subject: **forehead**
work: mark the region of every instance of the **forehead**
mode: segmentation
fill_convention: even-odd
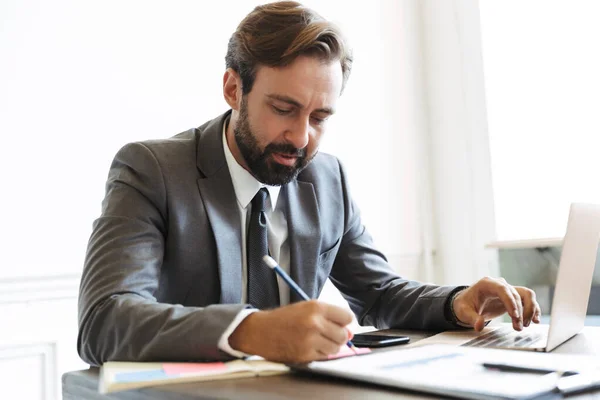
[[[336,60],[329,62],[324,62],[314,57],[300,56],[288,66],[275,68],[263,66],[258,68],[252,92],[257,91],[260,95],[277,94],[289,96],[307,106],[332,107],[341,93],[343,76],[340,62]]]

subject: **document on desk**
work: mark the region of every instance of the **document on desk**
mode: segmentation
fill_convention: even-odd
[[[418,347],[380,352],[337,360],[310,363],[304,366],[294,366],[293,369],[306,370],[318,374],[334,376],[426,393],[470,399],[527,399],[558,390],[557,385],[561,377],[561,373],[533,372],[529,373],[501,370],[485,367],[484,363],[505,363],[534,369],[540,367],[563,371],[567,368],[574,372],[598,371],[599,362],[590,356],[572,356],[556,354],[526,353],[494,349],[470,348],[434,344]]]

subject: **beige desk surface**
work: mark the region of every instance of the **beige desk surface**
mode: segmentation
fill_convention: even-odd
[[[378,400],[399,399],[427,399],[440,398],[425,395],[333,378],[311,376],[295,373],[277,376],[169,385],[115,393],[109,396],[98,394],[98,368],[91,368],[87,370],[65,373],[62,378],[63,400],[82,399],[119,399],[126,400],[151,399],[181,400],[202,399],[247,399],[254,400],[289,399],[374,399]],[[600,327],[585,327],[583,331],[556,349],[555,353],[600,355]],[[408,334],[413,342],[432,335],[433,334],[414,331],[390,330],[382,333]],[[590,394],[568,397],[575,399],[600,399],[600,390]]]

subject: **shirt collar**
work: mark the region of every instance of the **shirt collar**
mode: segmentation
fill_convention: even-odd
[[[266,185],[260,182],[236,161],[227,143],[226,136],[226,130],[229,122],[229,118],[223,123],[223,131],[222,135],[224,152],[228,168],[229,169],[237,200],[242,208],[246,208],[260,189],[264,187],[268,190],[269,194],[272,212],[276,206],[281,187],[279,186],[272,186]]]

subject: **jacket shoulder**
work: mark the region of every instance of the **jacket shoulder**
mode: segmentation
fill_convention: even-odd
[[[198,132],[196,128],[192,128],[169,138],[159,139],[154,139],[138,141],[128,143],[121,147],[117,154],[117,158],[123,157],[130,158],[130,157],[137,158],[145,154],[150,157],[155,159],[161,163],[168,160],[172,162],[179,159],[180,161],[185,158],[190,158],[195,159]]]
[[[162,151],[172,149],[182,149],[189,147],[195,149],[197,142],[199,131],[197,128],[192,128],[168,138],[158,139],[153,139],[135,142],[146,147],[152,151]]]

